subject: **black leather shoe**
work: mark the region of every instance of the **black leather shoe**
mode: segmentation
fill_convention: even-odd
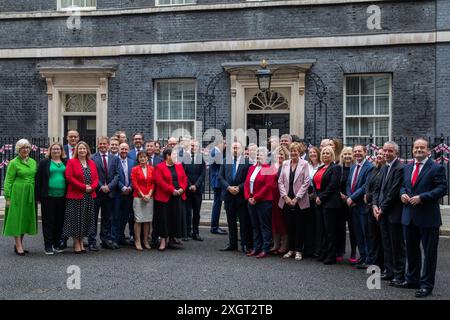
[[[364,263],[362,264],[360,264],[356,265],[356,268],[359,269],[366,269],[370,266],[368,264]]]
[[[189,241],[191,239],[187,237],[183,237],[181,240],[185,242]]]
[[[390,280],[389,286],[396,287],[402,286],[400,285],[405,281],[401,280],[395,279],[391,281]]]
[[[237,247],[228,246],[222,249],[219,250],[221,251],[237,251]]]
[[[95,252],[99,251],[98,247],[94,244],[92,244],[88,246],[89,251],[91,251]]]
[[[432,291],[427,289],[422,288],[418,290],[415,293],[415,297],[418,298],[424,298],[428,296],[432,295]]]
[[[101,248],[106,249],[112,249],[112,246],[110,244],[106,243],[101,243]]]
[[[392,285],[397,288],[412,289],[419,289],[419,285],[418,284],[410,283],[406,281],[399,283],[396,282]]]
[[[322,262],[326,265],[331,265],[336,264],[336,259],[327,259]]]
[[[25,251],[23,252],[18,252],[18,251],[16,247],[17,246],[14,246],[14,250],[15,254],[19,255],[20,256],[25,256]]]
[[[193,234],[192,237],[193,240],[200,241],[204,241],[204,239],[198,234]]]
[[[326,258],[326,256],[322,255],[321,254],[317,260],[320,262],[323,262]]]
[[[111,248],[113,250],[119,249],[121,247],[116,243],[112,243]]]
[[[394,279],[394,276],[393,275],[389,275],[385,273],[381,274],[380,278],[381,280],[390,281]]]

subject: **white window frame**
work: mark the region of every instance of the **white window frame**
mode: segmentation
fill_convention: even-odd
[[[57,10],[60,11],[92,11],[96,10],[97,0],[95,0],[95,6],[91,6],[89,7],[83,6],[79,7],[77,6],[73,6],[62,8],[61,5],[61,1],[63,0],[57,0]]]
[[[197,130],[196,126],[197,122],[197,102],[198,84],[196,79],[192,79],[182,78],[178,79],[174,78],[176,79],[171,79],[155,80],[154,85],[154,120],[153,129],[154,127],[153,133],[154,132],[153,136],[154,140],[158,140],[161,138],[165,139],[167,137],[159,137],[157,122],[170,123],[193,123],[193,132],[191,132],[191,136],[195,139]],[[157,93],[158,83],[190,83],[194,84],[195,96],[194,117],[195,118],[191,120],[181,119],[169,120],[171,119],[158,120]]]
[[[393,75],[390,73],[364,73],[362,74],[347,74],[344,76],[343,93],[343,135],[344,145],[347,145],[346,118],[356,118],[358,119],[363,118],[384,118],[389,117],[388,124],[388,135],[389,140],[392,140],[392,83]],[[346,90],[347,78],[354,77],[375,77],[378,76],[389,76],[389,111],[388,115],[361,115],[359,111],[359,115],[350,115],[348,117],[346,113],[347,109],[347,92]],[[359,136],[359,138],[368,138],[371,136]],[[373,135],[374,138],[377,138],[378,136]],[[361,89],[360,85],[358,89]],[[374,92],[374,98],[375,96],[375,90]],[[358,95],[361,97],[361,94]]]
[[[176,3],[172,3],[175,0],[170,0],[171,3],[170,4],[162,4],[161,5],[160,0],[155,0],[155,6],[160,6],[164,7],[173,6],[182,6],[195,5],[197,4],[197,0],[196,0],[192,3],[182,3],[180,4]],[[185,1],[187,0],[182,0]]]

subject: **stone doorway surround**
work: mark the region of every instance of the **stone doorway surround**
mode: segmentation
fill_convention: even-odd
[[[54,138],[65,138],[63,115],[63,108],[61,99],[63,93],[96,93],[96,136],[107,135],[108,88],[108,79],[115,76],[117,66],[91,66],[85,65],[75,66],[43,66],[39,65],[38,70],[42,77],[46,79],[48,102],[48,136]]]
[[[315,59],[307,59],[303,60],[268,60],[268,67],[272,72],[271,88],[275,90],[278,88],[291,93],[286,97],[289,101],[290,127],[290,132],[304,138],[305,116],[305,81],[306,73],[316,61]],[[248,102],[245,94],[250,90],[253,91],[258,88],[256,76],[256,71],[261,68],[260,61],[252,61],[248,62],[231,62],[223,63],[222,66],[230,75],[231,113],[231,128],[235,130],[240,129],[247,130],[247,108]]]

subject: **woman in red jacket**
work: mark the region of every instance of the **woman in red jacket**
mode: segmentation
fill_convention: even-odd
[[[186,191],[188,184],[188,180],[182,165],[182,163],[174,163],[172,156],[176,157],[176,152],[170,148],[166,148],[163,153],[164,161],[157,165],[155,169],[155,186],[154,199],[155,203],[154,222],[155,234],[161,238],[159,251],[164,251],[168,243],[169,238],[173,239],[182,237],[182,213],[183,203],[186,199]]]
[[[148,237],[151,230],[151,223],[153,219],[153,201],[152,196],[154,189],[154,170],[152,166],[148,164],[148,157],[145,151],[140,151],[137,156],[138,161],[138,165],[132,168],[131,177],[133,191],[133,205],[135,224],[134,223],[135,246],[138,251],[143,251],[140,238],[141,234],[141,225],[143,225],[143,243],[146,250],[151,248],[148,242]]]
[[[95,162],[89,159],[91,154],[90,149],[87,143],[81,141],[76,145],[73,157],[67,163],[65,174],[67,182],[67,192],[66,196],[67,200],[62,237],[72,237],[74,245],[74,252],[78,254],[86,252],[83,243],[83,237],[86,237],[95,232],[95,214],[94,199],[97,197],[95,191],[98,185],[98,174]]]
[[[244,191],[245,197],[248,202],[249,213],[253,229],[254,245],[253,250],[246,255],[251,256],[255,256],[258,258],[264,258],[269,255],[272,238],[272,203],[273,197],[272,190],[276,173],[273,169],[266,161],[268,150],[264,147],[259,147],[257,151],[257,163],[249,169],[244,186]]]

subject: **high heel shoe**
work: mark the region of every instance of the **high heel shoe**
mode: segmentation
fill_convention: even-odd
[[[25,251],[20,253],[18,251],[16,247],[17,246],[14,246],[14,250],[15,254],[19,255],[20,256],[25,256]]]
[[[161,248],[160,246],[158,249],[158,251],[164,251],[167,249],[165,247]]]

